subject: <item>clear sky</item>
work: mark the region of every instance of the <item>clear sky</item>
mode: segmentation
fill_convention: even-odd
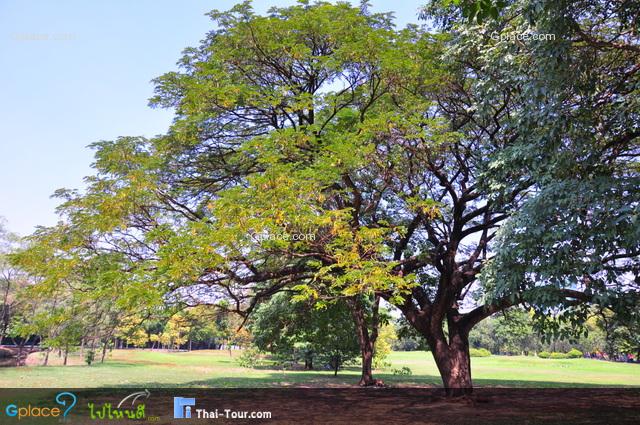
[[[57,220],[54,211],[58,201],[49,197],[58,188],[82,188],[84,176],[91,174],[92,152],[86,145],[99,140],[112,140],[119,136],[151,136],[165,132],[172,118],[171,111],[148,108],[147,101],[152,94],[151,79],[175,68],[183,48],[196,45],[213,26],[204,13],[214,9],[229,9],[237,0],[116,0],[104,1],[72,0],[0,0],[0,215],[7,219],[9,229],[22,235],[30,234],[36,225],[53,225]],[[425,0],[371,0],[374,11],[394,11],[398,27],[417,21],[417,12]],[[293,4],[296,0],[254,0],[254,7],[260,13],[271,7]]]

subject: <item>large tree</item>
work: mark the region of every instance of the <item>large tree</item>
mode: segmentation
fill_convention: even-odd
[[[619,304],[638,287],[625,277],[637,271],[638,249],[637,203],[638,69],[637,34],[625,23],[634,3],[611,14],[609,2],[511,2],[498,17],[481,24],[470,23],[448,2],[436,2],[427,10],[444,31],[430,33],[416,25],[396,31],[390,17],[345,4],[299,2],[297,6],[271,9],[266,16],[255,15],[247,1],[227,12],[211,12],[216,27],[197,48],[187,49],[180,70],[158,78],[152,104],[176,109],[176,119],[166,135],[152,139],[126,138],[97,144],[96,176],[90,179],[87,193],[60,192],[67,199],[61,210],[84,237],[70,251],[116,253],[126,258],[120,271],[128,292],[154,299],[152,294],[169,293],[165,300],[220,302],[246,315],[262,300],[288,287],[314,300],[344,296],[352,309],[363,355],[363,385],[372,384],[371,361],[378,320],[366,321],[363,295],[395,305],[428,343],[449,394],[467,394],[472,388],[468,336],[474,325],[498,311],[523,303],[532,306],[540,319],[557,314],[572,318],[576,328],[587,303]],[[516,35],[529,30],[555,32],[557,40],[521,40]]]

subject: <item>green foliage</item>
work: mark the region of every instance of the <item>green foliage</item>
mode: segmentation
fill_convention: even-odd
[[[396,332],[397,338],[393,345],[393,349],[397,351],[414,351],[419,350],[428,352],[429,348],[423,336],[418,333],[415,328],[410,325],[406,320],[400,318],[395,321]]]
[[[406,366],[401,367],[403,368],[397,369],[393,369],[393,375],[398,376],[410,376],[413,374],[412,370],[408,367]]]
[[[85,356],[84,360],[87,365],[90,366],[91,366],[95,359],[95,351],[91,349],[90,349],[85,352]]]
[[[18,236],[8,231],[4,219],[0,216],[0,294],[2,294],[0,301],[1,308],[0,313],[0,338],[4,338],[11,329],[11,315],[21,311],[21,307],[22,300],[16,295],[24,288],[30,284],[29,277],[20,269],[11,264],[10,257],[11,252],[20,247],[20,240]]]
[[[582,358],[583,354],[580,350],[573,348],[568,353],[556,352],[551,352],[543,351],[538,353],[538,357],[546,359],[575,359]]]
[[[631,302],[614,306],[614,310],[610,309],[601,309],[594,318],[597,328],[601,329],[603,343],[603,347],[599,350],[608,353],[610,357],[614,357],[620,354],[625,354],[630,353],[636,355],[640,352],[640,304],[638,298]]]
[[[491,356],[491,352],[488,350],[484,348],[478,348],[480,349],[474,348],[470,348],[470,356],[473,357],[487,357]]]
[[[491,352],[512,355],[529,354],[527,353],[536,352],[543,344],[541,335],[534,330],[533,314],[521,308],[513,308],[504,312],[486,319],[475,327],[471,332],[469,338],[470,346],[474,348],[486,348]]]
[[[258,349],[271,353],[280,363],[296,363],[303,360],[307,368],[326,365],[336,370],[359,355],[359,347],[352,317],[348,308],[343,302],[338,301],[326,304],[321,307],[315,306],[307,301],[294,301],[291,293],[280,293],[258,307],[251,319],[249,326],[253,336],[253,342]]]
[[[394,344],[397,340],[397,336],[395,332],[395,327],[391,324],[386,324],[380,327],[378,337],[376,340],[374,348],[373,367],[377,369],[388,367],[390,364],[386,360],[391,351]]]
[[[584,352],[604,352],[606,349],[606,332],[603,328],[603,323],[599,322],[597,314],[590,316],[584,324],[585,334],[583,334],[575,345],[579,349]]]
[[[575,348],[573,348],[568,352],[566,354],[567,358],[573,358],[571,359],[577,358],[581,358],[583,357],[583,353],[579,350]]]
[[[242,367],[247,368],[254,368],[258,367],[262,365],[262,359],[261,354],[259,350],[255,348],[248,348],[243,350],[241,355],[237,359],[238,364]]]
[[[481,322],[472,329],[469,336],[470,348],[484,348],[494,353],[500,353],[500,349],[502,342],[496,336],[496,318],[492,316]]]
[[[519,354],[531,352],[535,352],[538,348],[539,344],[539,337],[533,328],[533,313],[519,308],[504,311],[496,320],[494,331],[494,337],[499,343],[499,352],[509,354]]]
[[[419,138],[427,125],[433,144],[452,138],[440,121],[424,117],[422,111],[432,103],[406,88],[420,89],[434,84],[433,73],[423,72],[435,66],[427,45],[415,45],[424,35],[415,28],[399,33],[393,32],[388,15],[365,13],[344,3],[334,6],[322,2],[314,5],[274,8],[268,17],[257,17],[246,4],[227,12],[214,11],[210,15],[220,28],[197,49],[189,49],[183,60],[184,72],[167,74],[158,79],[154,105],[175,107],[179,116],[170,137],[154,142],[160,154],[172,163],[186,154],[188,164],[176,163],[172,171],[208,163],[189,172],[198,175],[216,174],[220,180],[230,182],[223,188],[186,188],[186,195],[213,191],[212,201],[201,205],[206,222],[188,223],[173,236],[161,253],[163,267],[173,280],[192,281],[211,268],[230,269],[256,263],[264,276],[284,269],[297,270],[300,276],[314,275],[314,279],[297,278],[295,288],[302,298],[318,298],[329,293],[352,296],[377,290],[390,290],[394,298],[407,293],[416,282],[413,273],[400,276],[394,272],[395,263],[388,260],[389,246],[404,230],[406,219],[389,217],[378,223],[365,216],[355,223],[353,201],[334,203],[337,198],[350,197],[385,167],[400,167],[404,148],[387,144],[382,136],[401,130]],[[433,214],[438,207],[430,198],[418,193],[406,193],[398,201],[405,207]],[[222,139],[214,146],[218,153],[210,170],[212,157],[202,161],[192,157],[196,145],[206,150],[214,143],[205,135],[219,131],[229,134],[228,141]],[[317,242],[292,240],[289,236],[301,231],[313,234],[323,253],[318,255]],[[264,132],[266,122],[274,125]],[[242,264],[232,258],[243,257]]]
[[[579,339],[559,338],[552,338],[545,340],[544,336],[535,330],[532,316],[522,309],[511,309],[504,314],[491,317],[482,322],[471,331],[469,339],[472,348],[485,348],[494,353],[517,355],[522,354],[528,355],[536,352],[567,351],[573,347],[583,352],[600,352],[605,351],[606,345],[605,331],[602,327],[603,323],[598,322],[596,314],[592,316],[582,325],[583,332]],[[519,329],[525,332],[519,333]]]
[[[627,76],[617,71],[637,64],[637,54],[627,40],[624,47],[614,49],[594,41],[613,37],[603,28],[615,28],[620,35],[631,25],[622,17],[634,12],[634,6],[627,2],[611,14],[613,5],[600,2],[560,2],[543,0],[534,2],[512,2],[504,13],[513,18],[500,24],[489,22],[462,36],[466,46],[476,45],[473,54],[492,77],[483,80],[480,87],[487,95],[479,110],[499,101],[503,94],[498,88],[517,83],[522,89],[519,113],[512,116],[509,125],[521,136],[512,144],[492,157],[486,172],[487,184],[501,191],[527,181],[535,190],[536,195],[523,200],[522,208],[500,229],[497,256],[485,273],[485,283],[495,288],[495,298],[507,297],[516,292],[536,309],[538,329],[546,328],[548,335],[578,338],[590,312],[585,303],[607,306],[632,297],[637,288],[625,272],[637,269],[640,238],[637,225],[639,176],[637,166],[638,99],[637,92],[638,75]],[[552,40],[515,43],[507,38],[478,40],[478,31],[486,34],[515,35],[530,31],[555,34]],[[553,321],[544,319],[556,315]]]
[[[488,18],[497,19],[501,9],[505,7],[507,1],[503,0],[492,1],[494,0],[451,0],[452,3],[460,5],[462,12],[462,16],[466,18],[471,22],[476,22],[480,24]]]
[[[132,317],[125,323],[124,323],[116,329],[116,337],[117,337],[136,347],[144,347],[149,340],[149,336],[144,328],[141,326],[143,321],[138,317]]]

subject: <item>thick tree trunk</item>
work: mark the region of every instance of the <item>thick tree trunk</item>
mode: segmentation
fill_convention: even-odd
[[[364,345],[361,345],[362,367],[361,380],[360,378],[359,385],[362,386],[370,386],[375,385],[375,380],[373,377],[372,369],[373,355],[373,348],[370,344],[365,342]]]
[[[369,332],[369,326],[366,319],[364,308],[362,301],[357,297],[353,297],[350,302],[355,324],[361,353],[362,365],[362,369],[361,378],[359,382],[359,386],[371,386],[376,384],[376,380],[373,378],[372,367],[375,342],[378,335],[378,319],[379,299],[377,296],[373,306],[371,325],[371,332]]]
[[[64,355],[63,366],[66,366],[68,362],[68,352],[69,348],[68,345],[66,345],[64,351]]]
[[[448,345],[445,340],[436,341],[432,349],[433,356],[440,373],[447,396],[457,397],[471,394],[473,390],[469,349],[468,336],[462,333],[457,333],[450,336]]]

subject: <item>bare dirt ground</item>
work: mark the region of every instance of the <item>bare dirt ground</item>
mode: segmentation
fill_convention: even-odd
[[[640,424],[640,389],[477,389],[472,397],[455,400],[447,399],[440,390],[419,388],[341,389],[293,389],[183,390],[174,391],[171,397],[151,397],[149,401],[150,413],[159,416],[156,423],[167,424],[213,423],[256,424],[436,424],[470,425],[487,424],[497,425],[526,424],[530,425],[545,424]],[[173,397],[196,397],[196,407],[211,411],[228,409],[236,411],[270,411],[273,417],[268,420],[244,420],[219,418],[215,420],[174,420],[171,415],[160,412],[173,412]]]
[[[252,403],[265,411],[267,406],[275,407],[274,423],[290,424],[297,423],[361,423],[410,424],[414,423],[433,424],[563,424],[640,423],[640,391],[564,389],[541,390],[507,389],[476,390],[474,396],[461,400],[450,400],[442,396],[441,390],[417,389],[366,389],[360,390],[326,391],[310,391],[299,396],[289,397],[286,393],[269,395],[268,391],[260,395],[263,400],[256,400],[254,395]]]
[[[549,425],[640,424],[640,389],[532,389],[484,388],[476,389],[473,396],[453,400],[446,398],[441,389],[415,388],[347,388],[326,389],[304,388],[221,389],[163,388],[150,390],[150,396],[141,398],[131,408],[137,408],[139,403],[145,403],[146,417],[134,422],[130,420],[108,420],[109,424],[143,423],[188,425],[197,424],[369,424],[483,425],[542,424]],[[101,421],[90,417],[88,405],[102,406],[108,403],[114,408],[127,396],[143,389],[101,388],[90,390],[72,390],[77,396],[77,403],[64,422],[68,424],[94,424]],[[55,405],[55,393],[64,389],[23,389],[9,390],[0,390],[2,402],[28,401],[35,405]],[[192,408],[192,419],[173,419],[174,397],[194,397],[195,404]],[[225,409],[236,412],[270,412],[271,419],[226,419]],[[21,425],[58,423],[59,419],[48,421],[43,418],[22,418]],[[219,412],[219,418],[197,419],[197,409]]]

